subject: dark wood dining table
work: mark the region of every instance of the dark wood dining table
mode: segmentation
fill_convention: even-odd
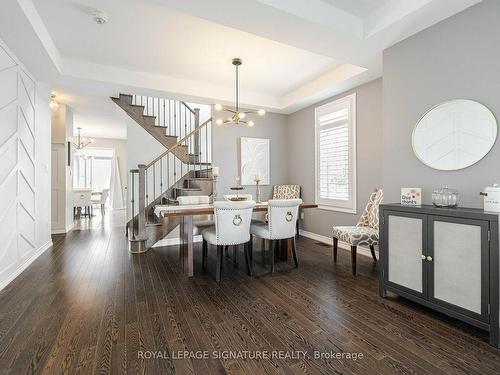
[[[180,249],[180,258],[184,274],[189,277],[194,276],[194,259],[193,255],[194,247],[194,236],[193,232],[194,226],[194,216],[205,215],[212,215],[214,212],[214,208],[212,204],[201,204],[197,205],[185,205],[181,206],[161,205],[155,207],[155,213],[157,216],[168,217],[180,217],[180,238],[181,242]],[[268,208],[267,202],[263,202],[261,203],[256,203],[252,212],[266,212]],[[300,209],[318,208],[317,204],[308,204],[304,203],[300,205]],[[286,254],[290,253],[291,242],[287,241],[288,248]]]

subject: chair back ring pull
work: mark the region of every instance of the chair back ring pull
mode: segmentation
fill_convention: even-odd
[[[241,225],[242,221],[242,219],[240,215],[238,214],[239,215],[235,215],[232,222],[233,222],[233,225],[237,226]]]
[[[293,214],[289,211],[288,211],[285,217],[285,218],[287,222],[291,222],[293,219]]]

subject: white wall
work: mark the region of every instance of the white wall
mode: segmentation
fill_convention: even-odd
[[[68,164],[68,147],[67,142],[73,134],[73,112],[71,108],[61,103],[58,109],[51,110],[51,140],[52,144],[51,155],[51,164],[52,168],[51,181],[51,195],[52,199],[51,208],[52,213],[51,218],[52,233],[66,233],[73,228],[73,185],[72,169]]]
[[[219,167],[220,174],[217,184],[218,197],[228,194],[235,193],[229,189],[236,185],[236,176],[240,176],[240,141],[241,137],[263,138],[270,139],[270,185],[261,185],[261,200],[266,200],[271,198],[273,185],[284,184],[288,184],[287,131],[287,116],[275,113],[266,113],[264,117],[255,116],[253,119],[256,124],[252,127],[232,124],[220,125],[213,124],[213,165]],[[245,186],[245,190],[242,193],[252,194],[255,200],[256,186]]]
[[[383,57],[383,75],[384,156],[383,173],[384,199],[387,203],[400,201],[400,187],[423,187],[423,203],[430,204],[433,190],[439,187],[447,186],[458,189],[460,196],[460,206],[482,208],[484,199],[478,193],[486,186],[500,182],[499,166],[500,154],[500,140],[496,142],[490,153],[477,163],[467,168],[455,171],[439,171],[426,166],[415,155],[412,148],[412,131],[419,118],[430,108],[446,100],[461,98],[475,100],[489,108],[498,120],[500,119],[500,102],[498,98],[500,89],[500,24],[497,19],[500,12],[500,0],[486,0],[461,12],[385,50]]]
[[[4,287],[51,245],[49,218],[50,218],[50,124],[49,101],[50,91],[48,85],[36,81],[23,67],[0,39],[0,240],[3,244],[0,248],[0,290]]]
[[[133,120],[127,117],[127,168],[125,172],[126,176],[127,186],[126,204],[127,208],[127,218],[131,219],[130,195],[131,193],[131,179],[129,171],[132,169],[137,169],[139,164],[147,164],[164,151],[165,151],[165,147],[162,145],[137,123]],[[138,202],[136,202],[135,212],[137,212],[137,206]],[[136,180],[135,188],[137,189],[137,182]]]
[[[303,230],[331,238],[331,230],[334,225],[355,225],[361,215],[370,195],[374,188],[382,186],[382,79],[377,79],[336,96],[310,106],[288,116],[287,128],[288,176],[290,184],[298,184],[302,186],[302,195],[304,202],[313,203],[315,199],[315,155],[314,144],[315,108],[323,104],[356,92],[356,123],[357,133],[356,137],[357,163],[357,214],[353,214],[321,209],[307,210],[303,211],[305,218],[301,224]]]

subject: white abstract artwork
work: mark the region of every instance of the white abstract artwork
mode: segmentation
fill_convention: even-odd
[[[260,176],[260,185],[270,185],[270,139],[255,138],[241,137],[241,185],[255,185],[255,177]]]

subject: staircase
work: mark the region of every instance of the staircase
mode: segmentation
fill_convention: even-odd
[[[131,220],[126,224],[131,252],[144,252],[180,224],[176,218],[157,218],[153,211],[157,205],[176,205],[178,196],[187,195],[213,195],[211,131],[212,117],[200,124],[200,109],[192,108],[185,102],[168,99],[124,94],[110,98],[140,126],[165,147],[165,151],[147,164],[141,164],[130,171],[129,190]]]

